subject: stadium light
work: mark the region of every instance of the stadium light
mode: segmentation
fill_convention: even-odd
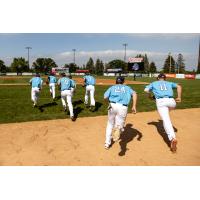
[[[29,59],[29,50],[33,48],[31,47],[25,47],[28,51],[28,67],[30,70]]]
[[[128,45],[129,44],[125,43],[123,45],[125,48],[124,61],[125,63],[126,61],[126,48]]]
[[[169,52],[170,64],[169,69],[169,73],[171,73],[171,52]]]
[[[76,49],[72,49],[73,53],[74,51],[74,55],[73,60],[75,66],[75,55]]]

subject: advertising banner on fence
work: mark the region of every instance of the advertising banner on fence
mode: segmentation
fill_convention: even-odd
[[[185,78],[188,79],[195,79],[195,75],[193,74],[185,74]]]
[[[176,74],[165,74],[167,78],[176,78]]]
[[[198,79],[200,79],[200,74],[196,74],[195,78]]]
[[[180,78],[179,79],[183,78],[184,80],[185,76],[184,74],[176,74],[176,78]]]

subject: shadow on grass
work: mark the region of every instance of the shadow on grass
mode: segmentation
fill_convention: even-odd
[[[99,109],[103,104],[99,102],[95,102],[95,108],[93,112],[95,112],[99,110]]]
[[[44,108],[49,107],[55,106],[58,105],[56,102],[51,102],[53,103],[48,103],[38,106],[38,109],[42,112],[44,112]]]
[[[75,107],[77,108],[74,108],[73,112],[74,110],[74,115],[75,121],[78,117],[78,115],[83,111],[81,110],[85,110],[84,109],[80,107]]]
[[[119,143],[121,148],[121,150],[118,155],[120,156],[124,156],[127,150],[130,150],[127,148],[127,144],[130,142],[137,136],[137,140],[140,141],[142,137],[142,133],[141,132],[134,128],[131,127],[134,125],[130,124],[127,124],[125,128],[124,127],[124,132],[121,134],[120,139],[121,139]]]
[[[76,105],[79,105],[83,103],[84,102],[80,99],[81,100],[74,101],[73,104],[74,108]]]
[[[148,125],[154,125],[157,129],[158,132],[163,139],[165,143],[166,143],[169,148],[170,146],[170,142],[164,129],[163,124],[163,120],[159,120],[158,122],[153,121],[148,123]],[[179,131],[178,130],[177,128],[173,127],[175,132]]]

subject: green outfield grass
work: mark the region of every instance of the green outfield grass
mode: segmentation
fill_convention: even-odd
[[[32,108],[32,103],[30,99],[30,86],[12,86],[0,85],[0,123],[20,122],[29,121],[39,120],[56,119],[69,118],[68,114],[63,112],[60,97],[60,92],[56,91],[57,100],[53,103],[50,97],[48,86],[45,85],[42,90],[39,101],[39,108]],[[109,86],[96,86],[95,98],[97,107],[95,112],[92,112],[85,108],[83,103],[85,90],[80,86],[78,84],[77,89],[73,99],[74,109],[76,114],[78,118],[81,117],[103,115],[107,115],[107,103],[105,103],[103,99],[103,95],[106,90]],[[183,86],[183,90],[182,103],[177,105],[178,110],[179,109],[200,107],[200,88],[200,80],[191,80],[173,79],[169,79],[170,81],[179,82]],[[138,102],[137,111],[142,112],[151,111],[156,109],[155,102],[148,99],[146,94],[143,92],[145,85],[131,85],[132,88],[137,91],[138,95]],[[137,78],[138,81],[150,82],[156,79],[152,78]],[[16,83],[23,83],[23,81],[28,82],[30,76],[25,78],[21,78],[16,80],[22,80]]]

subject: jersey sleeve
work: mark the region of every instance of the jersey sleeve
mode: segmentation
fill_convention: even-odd
[[[152,83],[150,84],[145,87],[145,91],[150,91],[154,88],[153,87]]]
[[[109,98],[111,92],[111,88],[107,89],[107,90],[104,94],[104,99]]]
[[[130,95],[132,95],[136,92],[130,87],[129,87],[129,91]]]
[[[30,83],[32,83],[32,77],[29,82]]]
[[[171,83],[172,88],[177,88],[177,85],[179,84],[172,82]]]

